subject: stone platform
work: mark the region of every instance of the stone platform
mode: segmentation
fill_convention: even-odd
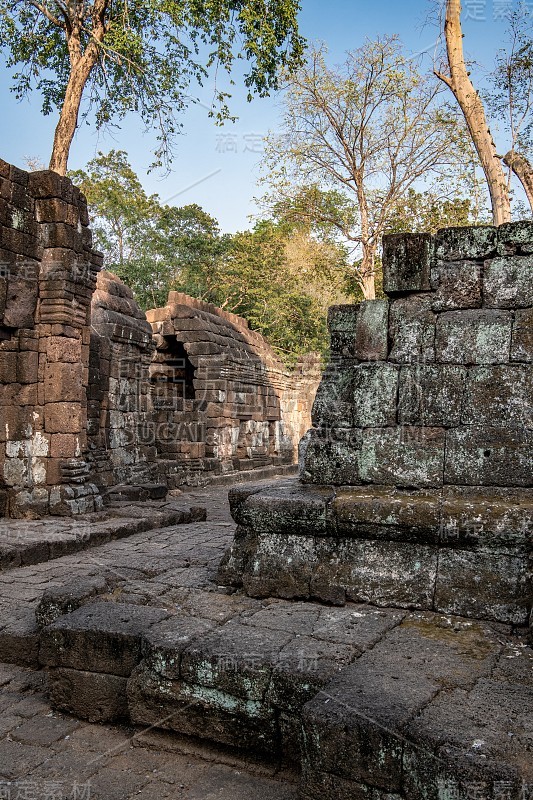
[[[528,623],[532,599],[531,551],[533,524],[533,490],[505,490],[497,488],[446,487],[439,491],[397,489],[385,486],[312,486],[291,479],[266,488],[234,487],[230,492],[231,515],[239,526],[233,543],[222,563],[219,575],[221,583],[244,589],[249,596],[320,600],[327,603],[367,602],[380,606],[415,608],[503,622],[520,626]]]
[[[210,521],[146,532],[38,565],[11,569],[0,576],[4,620],[13,619],[15,608],[24,609],[26,626],[15,634],[0,628],[0,657],[43,666],[56,716],[62,711],[86,720],[136,726],[136,738],[152,737],[156,748],[179,737],[255,756],[262,752],[270,764],[288,763],[300,768],[299,795],[302,800],[370,798],[374,800],[445,800],[449,798],[501,800],[504,789],[512,800],[529,800],[533,779],[531,764],[533,688],[533,659],[522,629],[496,622],[479,622],[455,616],[348,602],[342,607],[278,599],[252,598],[219,586],[216,568],[233,535],[225,489],[211,488],[187,496],[188,502],[206,506]],[[264,797],[294,797],[286,784],[269,784]],[[24,732],[20,723],[10,735],[19,741]],[[249,779],[248,797],[256,795],[255,780]],[[258,496],[265,484],[247,488]],[[32,768],[41,775],[40,761]],[[165,762],[159,749],[158,764]]]

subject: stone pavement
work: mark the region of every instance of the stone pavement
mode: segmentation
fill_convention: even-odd
[[[218,562],[234,536],[225,487],[212,487],[183,494],[182,501],[207,508],[208,521],[149,531],[40,564],[8,570],[0,574],[0,661],[17,661],[22,667],[5,667],[1,703],[0,781],[19,780],[19,797],[52,798],[53,783],[63,783],[54,797],[83,797],[90,780],[90,798],[157,798],[289,800],[447,800],[456,797],[480,800],[529,800],[533,793],[533,655],[522,631],[500,623],[480,622],[426,612],[389,609],[350,603],[342,608],[283,600],[248,598],[218,586]],[[302,762],[298,796],[294,775],[278,769],[292,762]],[[49,695],[43,695],[45,672],[26,668],[46,664]],[[56,709],[71,711],[86,721],[63,715]],[[256,761],[259,749],[269,756],[266,762]],[[232,745],[252,755],[236,757]]]
[[[196,587],[208,582],[215,573],[224,550],[232,539],[234,526],[229,513],[226,486],[189,490],[174,501],[181,509],[192,506],[207,508],[209,522],[167,527],[135,533],[119,541],[109,541],[90,550],[0,572],[0,663],[0,721],[0,800],[61,800],[76,797],[80,800],[165,800],[290,800],[295,800],[294,774],[280,771],[279,763],[238,756],[224,748],[211,746],[172,734],[128,726],[94,725],[51,710],[45,689],[45,671],[35,669],[38,665],[38,629],[34,615],[44,593],[53,595],[55,588],[67,585],[87,591],[87,583],[104,575],[114,598],[129,599],[124,587],[142,603],[147,580],[151,591],[157,588],[156,576],[174,569],[173,582]],[[42,521],[9,521],[27,544],[47,525],[56,529],[47,542],[60,535],[70,536],[83,521],[49,519]],[[128,504],[129,524],[136,513],[144,524],[148,512],[154,522],[154,509],[148,504]],[[197,589],[190,589],[193,605]]]

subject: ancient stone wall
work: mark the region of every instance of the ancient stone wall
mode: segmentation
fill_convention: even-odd
[[[234,518],[241,527],[219,577],[255,596],[312,597],[339,604],[349,600],[423,609],[525,624],[532,604],[531,535],[533,521],[533,222],[506,225],[442,230],[437,236],[396,234],[384,238],[384,285],[388,299],[332,308],[329,317],[332,358],[317,393],[313,411],[313,426],[302,441],[300,484],[234,496]]]
[[[320,374],[318,357],[309,357],[299,362],[294,372],[287,370],[261,335],[250,330],[244,319],[182,294],[171,292],[166,307],[148,312],[147,316],[152,325],[157,350],[153,359],[151,371],[156,441],[162,469],[171,483],[195,482],[203,474],[222,474],[268,466],[294,463],[299,440],[305,431]]]
[[[293,373],[286,370],[261,336],[248,330],[246,321],[182,295],[171,294],[168,306],[148,314],[156,335],[125,284],[102,269],[103,257],[93,250],[85,197],[67,179],[47,171],[28,174],[0,160],[0,516],[30,516],[85,513],[102,507],[102,489],[123,484],[200,482],[215,474],[294,463],[297,443],[310,424],[310,409],[320,376],[317,359],[304,359]]]
[[[3,507],[0,511],[15,516],[47,513],[66,514],[92,510],[99,505],[97,490],[88,480],[88,467],[84,459],[86,447],[88,365],[91,297],[102,258],[93,249],[85,199],[69,180],[50,172],[26,173],[0,160],[0,503]]]
[[[153,411],[150,382],[150,364],[154,349],[151,326],[135,301],[131,290],[113,274],[105,271],[99,273],[95,292],[92,299],[91,333],[89,363],[88,410],[88,444],[92,478],[99,487],[107,487],[119,484],[144,484],[154,478],[157,452],[153,435]]]

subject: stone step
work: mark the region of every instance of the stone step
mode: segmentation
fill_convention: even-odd
[[[123,720],[248,751],[259,752],[302,765],[301,797],[307,800],[393,800],[502,799],[501,790],[508,787],[511,800],[530,798],[523,792],[533,790],[533,765],[530,754],[533,731],[533,652],[509,627],[422,612],[411,612],[351,604],[341,608],[279,600],[265,602],[209,591],[198,593],[193,609],[156,608],[109,601],[91,602],[42,629],[39,660],[47,669],[52,706],[91,721]]]
[[[453,487],[436,490],[409,490],[375,486],[343,487],[305,485],[294,480],[259,489],[237,488],[230,492],[232,516],[240,527],[219,571],[219,583],[242,589],[251,597],[273,596],[324,601],[329,603],[368,602],[381,606],[417,608],[520,625],[527,624],[533,596],[530,564],[533,523],[533,491]]]
[[[176,500],[169,502],[149,502],[135,503],[111,502],[105,511],[72,518],[47,518],[40,520],[0,520],[0,571],[41,563],[135,534],[161,528],[206,520],[206,508],[189,506]]]

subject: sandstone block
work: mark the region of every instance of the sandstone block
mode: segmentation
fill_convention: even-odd
[[[403,425],[419,425],[431,427],[452,427],[460,424],[463,393],[467,369],[453,365],[432,365],[420,364],[411,366],[403,366],[400,373],[398,411],[398,422]]]
[[[469,364],[481,364],[508,363],[509,357],[511,336],[512,316],[509,312],[481,309],[477,310],[451,311],[442,314],[438,317],[435,349],[437,360],[446,363]]]
[[[45,368],[44,377],[45,403],[49,404],[52,403],[74,401],[81,400],[82,394],[82,363],[66,363],[58,362],[46,364]]]
[[[513,223],[506,223],[499,226],[497,231],[498,245],[498,252],[503,255],[511,249],[511,252],[518,250],[522,253],[532,253],[533,231],[533,222],[529,221],[521,221]]]
[[[79,433],[82,428],[82,409],[80,403],[60,402],[58,403],[48,403],[45,407],[45,430],[49,433]]]
[[[386,294],[406,292],[430,291],[430,272],[433,255],[433,240],[431,234],[408,234],[401,233],[383,236],[383,287]]]
[[[48,362],[54,362],[77,363],[82,361],[81,352],[82,354],[82,346],[81,339],[64,336],[53,336],[46,339],[45,343],[47,358]]]
[[[33,351],[26,351],[18,353],[16,376],[17,381],[22,384],[32,384],[37,382],[38,378],[38,370],[39,362],[38,353]],[[10,379],[13,380],[13,374]]]
[[[77,457],[81,456],[79,435],[71,434],[56,433],[51,436],[50,456],[53,458],[71,458]]]
[[[7,288],[3,324],[9,327],[16,328],[32,328],[34,325],[34,316],[37,303],[38,283],[35,279],[12,276],[7,283]]]
[[[533,255],[529,256],[521,256],[494,258],[485,264],[483,280],[483,296],[485,306],[493,308],[519,308],[533,305]]]

